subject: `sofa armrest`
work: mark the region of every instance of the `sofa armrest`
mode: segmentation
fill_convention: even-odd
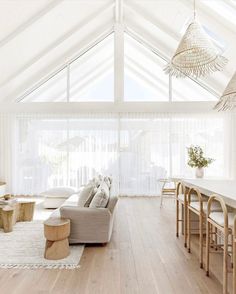
[[[71,230],[69,239],[70,243],[104,243],[109,241],[111,236],[112,226],[113,220],[112,215],[107,208],[90,208],[74,206],[62,206],[60,210],[61,217],[70,219],[71,223]]]

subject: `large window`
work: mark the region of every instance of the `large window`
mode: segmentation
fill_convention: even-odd
[[[164,73],[163,69],[165,65],[165,61],[159,57],[157,55],[135,40],[127,34],[125,34],[124,47],[124,56],[125,54],[124,63],[124,101],[169,101],[169,77]]]
[[[55,73],[52,77],[46,78],[46,81],[41,82],[38,86],[36,85],[20,102],[68,102],[103,101],[105,102],[114,100],[114,35],[111,34],[103,40],[89,49],[68,65],[58,72]]]
[[[205,89],[196,82],[193,80],[189,78],[182,79],[178,78],[172,78],[172,88],[171,86],[172,92],[172,100],[175,101],[216,101],[217,99],[215,95]]]
[[[14,178],[14,192],[19,193],[38,193],[50,187],[61,186],[71,186],[78,187],[99,173],[113,175],[114,183],[120,187],[120,195],[157,195],[161,192],[157,179],[169,175],[183,177],[194,177],[194,170],[187,166],[187,147],[194,143],[202,146],[207,155],[215,159],[214,163],[205,171],[206,177],[228,178],[230,174],[229,166],[230,126],[227,116],[209,115],[162,114],[108,114],[92,115],[86,114],[73,117],[41,116],[20,116],[16,118],[16,128],[14,145],[15,149]]]
[[[65,67],[64,69],[57,73],[37,88],[34,90],[21,101],[23,102],[66,102],[67,100],[67,71]]]
[[[112,33],[87,50],[81,53],[76,59],[72,61],[61,70],[37,85],[24,95],[20,101],[25,102],[114,102],[114,84],[115,74],[120,75],[118,71],[114,72],[114,34]],[[214,101],[218,99],[205,87],[199,84],[199,81],[195,81],[189,78],[181,79],[172,78],[170,83],[169,75],[165,74],[163,70],[167,62],[146,45],[125,33],[124,36],[124,79],[123,83],[124,89],[124,97],[118,97],[125,101],[132,102],[140,101],[145,102],[196,101]]]
[[[113,118],[106,117],[104,120],[101,116],[95,116],[91,118],[87,117],[73,118],[34,117],[23,118],[17,118],[17,140],[15,169],[16,173],[15,178],[15,191],[22,193],[37,193],[41,192],[49,187],[62,186],[68,186],[79,187],[88,182],[91,178],[100,173],[107,174],[113,174],[117,179],[117,162],[118,150],[117,125],[118,121]]]
[[[114,101],[114,39],[113,34],[105,39],[90,50],[80,57],[70,65],[70,90],[69,101]]]

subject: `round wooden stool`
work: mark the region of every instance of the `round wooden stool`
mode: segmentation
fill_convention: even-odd
[[[68,256],[70,252],[69,248],[69,244],[68,237],[70,233],[70,221],[69,219],[57,218],[50,218],[44,222],[44,234],[46,239],[45,251],[44,256],[46,259],[55,260],[62,259]]]

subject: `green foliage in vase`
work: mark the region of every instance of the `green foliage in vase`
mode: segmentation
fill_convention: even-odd
[[[191,146],[187,148],[188,152],[189,159],[188,160],[188,165],[193,168],[195,167],[196,168],[208,167],[214,160],[215,159],[204,157],[203,155],[203,151],[201,147],[200,146],[196,146],[192,145]]]

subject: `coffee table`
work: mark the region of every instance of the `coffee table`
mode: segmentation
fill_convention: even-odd
[[[12,198],[9,200],[1,200],[0,205],[0,228],[3,228],[4,232],[11,232],[16,222],[32,221],[34,212],[35,205],[35,201],[34,201],[27,199],[22,199]]]

